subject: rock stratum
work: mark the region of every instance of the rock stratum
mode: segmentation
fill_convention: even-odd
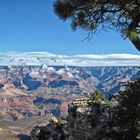
[[[138,76],[139,67],[79,67],[57,66],[48,66],[44,64],[40,66],[1,66],[0,69],[0,120],[14,121],[32,117],[33,116],[44,116],[47,114],[52,114],[58,117],[66,117],[68,114],[67,109],[68,111],[68,105],[74,100],[79,98],[88,97],[97,90],[101,90],[107,98],[109,94],[114,94],[119,91],[122,83],[126,83],[131,80],[137,78]]]

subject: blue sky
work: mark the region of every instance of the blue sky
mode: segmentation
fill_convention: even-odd
[[[56,15],[54,14],[52,4],[54,0],[1,0],[0,3],[0,52],[18,51],[19,52],[45,51],[54,53],[59,54],[73,55],[80,54],[99,54],[122,53],[128,53],[139,54],[139,53],[128,40],[123,40],[120,36],[120,34],[112,31],[106,32],[101,32],[100,34],[94,35],[90,42],[86,41],[82,42],[82,41],[86,36],[86,32],[79,30],[73,32],[70,26],[69,22],[64,22],[60,21]]]

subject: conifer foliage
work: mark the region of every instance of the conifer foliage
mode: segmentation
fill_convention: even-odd
[[[109,101],[105,101],[103,97],[101,92],[97,91],[89,98],[75,100],[69,107],[69,111],[68,109],[69,114],[67,118],[66,119],[65,123],[61,123],[61,125],[58,123],[51,123],[45,127],[36,127],[33,131],[32,129],[31,136],[32,140],[50,140],[48,139],[57,140],[111,140],[140,140],[140,80],[137,80],[137,81],[130,83],[125,91],[121,92],[120,94],[116,96],[116,100],[119,104],[113,104]]]
[[[140,0],[85,0],[56,0],[54,4],[54,9],[55,13],[59,16],[59,18],[65,21],[65,20],[69,19],[72,20],[71,25],[74,30],[80,27],[81,28],[89,32],[89,36],[93,34],[92,33],[102,29],[106,30],[107,29],[116,29],[116,30],[121,32],[121,33],[125,38],[129,38],[136,48],[140,51],[140,37],[139,39],[140,31]]]
[[[140,138],[140,80],[138,80],[133,83],[129,83],[127,90],[120,93],[119,101],[118,99],[119,104],[112,113],[112,118],[110,122],[109,121],[108,126],[110,126],[109,133],[105,135],[108,136],[112,139],[115,140],[139,140]]]

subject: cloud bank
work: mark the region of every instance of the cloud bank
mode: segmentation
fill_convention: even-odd
[[[44,65],[42,64],[51,65],[61,65],[78,66],[140,66],[140,55],[132,54],[103,54],[99,55],[95,54],[74,55],[67,55],[55,54],[47,52],[12,52],[8,53],[0,53],[0,64],[1,66],[6,65]]]

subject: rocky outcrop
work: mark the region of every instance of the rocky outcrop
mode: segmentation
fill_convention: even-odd
[[[68,112],[69,110],[69,115],[67,119],[67,126],[69,135],[69,139],[72,140],[91,140],[89,139],[99,140],[98,135],[98,133],[106,120],[106,119],[108,115],[107,111],[106,104],[103,100],[94,100],[90,98],[82,98],[84,99],[79,99],[74,101],[70,106]]]
[[[21,90],[16,88],[13,84],[13,83],[9,81],[10,82],[8,82],[5,84],[4,85],[0,90],[0,98],[10,98],[22,96],[24,95],[27,96],[28,94]]]
[[[68,112],[69,114],[67,118],[66,119],[65,123],[60,123],[61,121],[50,122],[47,126],[41,127],[35,127],[31,132],[31,136],[32,140],[56,140],[99,140],[100,138],[100,136],[98,134],[105,123],[106,122],[106,118],[108,118],[107,105],[106,101],[105,103],[103,99],[104,98],[99,98],[102,97],[96,94],[96,96],[92,96],[91,98],[84,98],[78,99],[74,101],[69,105]]]
[[[33,102],[34,101],[34,97],[30,96],[19,96],[21,97],[7,98],[1,98],[0,101],[0,119],[3,120],[11,121],[20,120],[24,118],[29,118],[33,116],[42,116],[46,114],[48,114],[48,113],[47,109],[42,107],[42,108],[37,107]]]
[[[37,66],[14,66],[8,67],[0,66],[0,102],[1,106],[0,107],[1,117],[5,119],[12,120],[20,119],[28,117],[34,115],[45,115],[47,111],[47,113],[51,113],[58,117],[65,117],[68,115],[67,111],[69,103],[78,98],[89,97],[91,93],[93,93],[96,89],[101,90],[107,95],[111,93],[117,93],[120,88],[120,83],[123,81],[129,80],[136,76],[136,74],[140,67],[69,67],[57,66],[49,67],[41,66],[43,67]],[[32,98],[31,94],[32,95],[36,98]]]
[[[67,67],[59,66],[47,67],[41,66],[43,67],[37,66],[22,66],[24,67],[19,66],[15,66],[7,67],[1,66],[0,69],[0,87],[1,87],[6,83],[10,81],[17,88],[25,88],[31,91],[32,91],[45,87],[57,89],[61,88],[62,90],[66,87],[68,87],[68,93],[72,93],[74,88],[79,88],[79,91],[74,94],[80,93],[78,92],[81,91],[80,94],[88,93],[90,90],[90,92],[94,92],[96,90],[101,90],[108,94],[109,93],[116,93],[119,89],[119,82],[123,79],[133,79],[138,71],[139,71],[139,67],[87,67]]]

